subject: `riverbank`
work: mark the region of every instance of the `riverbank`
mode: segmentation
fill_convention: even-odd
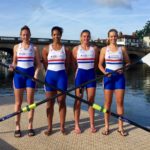
[[[0,123],[0,150],[17,150],[15,149],[23,150],[27,150],[25,149],[32,150],[34,149],[39,150],[45,150],[49,149],[54,150],[75,150],[79,149],[88,150],[86,149],[92,150],[96,150],[100,149],[105,150],[123,150],[127,149],[132,150],[134,149],[139,150],[143,149],[148,150],[150,146],[150,134],[134,126],[125,123],[125,130],[130,134],[126,137],[123,137],[116,132],[117,128],[117,123],[116,125],[117,120],[112,118],[110,122],[111,126],[110,135],[108,136],[103,136],[101,133],[103,129],[104,125],[104,120],[102,114],[95,116],[95,121],[96,127],[98,131],[97,133],[93,134],[89,131],[89,121],[88,112],[81,110],[81,118],[80,125],[83,130],[83,134],[77,135],[73,132],[74,124],[73,111],[71,107],[67,107],[67,111],[66,124],[67,135],[62,135],[59,130],[59,116],[57,103],[55,106],[55,109],[53,125],[53,133],[49,137],[45,136],[43,132],[47,129],[47,124],[45,110],[45,103],[36,108],[35,112],[34,125],[36,136],[32,137],[27,137],[27,113],[23,113],[21,120],[21,125],[23,133],[23,138],[16,138],[13,136],[14,132],[14,117]],[[4,96],[0,98],[0,117],[8,114],[13,112],[14,102],[14,96]],[[24,101],[23,106],[26,106],[26,103]]]

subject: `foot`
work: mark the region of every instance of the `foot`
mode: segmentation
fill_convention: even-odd
[[[45,133],[44,134],[47,136],[51,135],[52,131],[53,130],[47,130],[43,132]]]
[[[35,131],[32,129],[28,129],[28,135],[29,137],[34,136],[35,136]]]
[[[120,130],[118,128],[117,132],[122,136],[127,136],[129,134],[123,130],[124,129]]]
[[[80,128],[75,128],[74,131],[76,134],[81,134],[81,132]]]
[[[67,135],[66,130],[64,129],[60,129],[60,131],[63,135]]]
[[[18,138],[22,136],[21,133],[21,131],[19,130],[15,130],[14,134],[15,135],[13,136]]]
[[[109,129],[105,129],[102,131],[102,135],[109,135]]]
[[[92,127],[91,129],[90,127],[91,133],[96,133],[97,131],[98,130],[94,127]]]

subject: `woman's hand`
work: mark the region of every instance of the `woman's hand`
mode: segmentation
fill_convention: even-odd
[[[123,74],[123,70],[121,69],[117,71],[117,73],[122,74]]]
[[[11,64],[10,63],[8,70],[9,71],[13,72],[15,68],[15,66]]]
[[[111,73],[110,75],[109,72],[104,72],[104,75],[108,77],[111,77]]]

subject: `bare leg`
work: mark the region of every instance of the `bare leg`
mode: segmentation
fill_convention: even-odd
[[[15,102],[15,112],[20,111],[23,99],[23,95],[24,89],[16,89],[14,88]],[[20,114],[16,116],[15,121],[16,126],[16,130],[20,130],[20,122],[21,114]]]
[[[34,89],[32,88],[28,88],[26,89],[27,91],[27,101],[28,105],[35,103],[34,102]],[[34,110],[30,110],[28,114],[28,118],[29,122],[28,125],[28,129],[32,129],[33,127],[33,122],[34,114]]]
[[[66,95],[61,95],[63,96],[59,96],[57,99],[59,106],[60,120],[60,131],[63,133],[65,133],[65,126],[66,112]],[[59,91],[58,90],[57,94],[61,93]]]
[[[113,94],[113,90],[104,90],[105,101],[104,106],[107,110],[110,110],[112,101]],[[110,114],[109,113],[105,113],[104,115],[105,125],[105,131],[109,131],[109,122]]]
[[[121,117],[124,113],[124,93],[125,91],[121,89],[117,90],[115,90],[116,101],[117,107],[117,111],[118,115],[121,115]],[[123,121],[119,119],[118,124],[119,130],[123,130]]]
[[[88,111],[89,111],[90,123],[91,132],[93,133],[97,132],[96,131],[94,123],[94,115],[95,111],[94,110],[90,105]],[[96,89],[94,88],[87,88],[87,98],[89,102],[94,102],[95,94]]]
[[[48,127],[47,131],[49,131],[49,134],[52,130],[52,119],[53,121],[54,108],[55,100],[50,100],[47,102],[46,111],[47,115]],[[46,97],[48,98],[49,97],[53,97],[56,93],[56,91],[51,91],[53,92],[46,92]]]
[[[75,131],[77,134],[81,133],[81,131],[79,126],[80,112],[81,102],[80,101],[76,99],[74,105],[74,112],[75,126]],[[81,94],[81,92],[79,88],[75,90],[75,92],[76,96],[77,96],[81,98],[83,97],[83,89]]]

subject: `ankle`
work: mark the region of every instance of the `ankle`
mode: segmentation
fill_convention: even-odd
[[[16,125],[15,129],[18,130],[20,130],[20,125]]]
[[[95,128],[95,125],[94,124],[90,124],[90,128]]]
[[[75,124],[75,129],[80,129],[79,124]]]
[[[28,129],[33,129],[33,125],[28,125]]]
[[[109,130],[109,126],[105,126],[104,128],[106,131]]]

